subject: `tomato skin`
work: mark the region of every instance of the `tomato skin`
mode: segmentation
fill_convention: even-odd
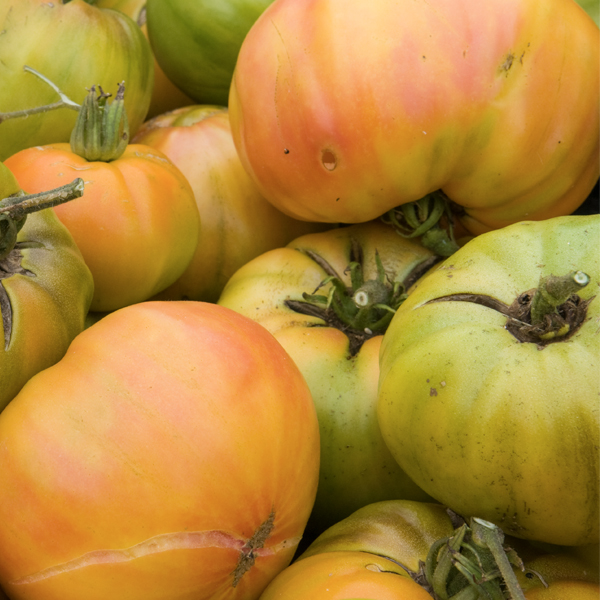
[[[171,82],[154,57],[154,71],[152,95],[146,118],[151,118],[176,108],[193,104],[193,100]],[[145,16],[145,8],[146,0],[97,0],[96,4],[97,8],[109,8],[122,12],[130,17],[139,25],[141,30],[147,38],[147,26]]]
[[[0,416],[1,512],[5,517],[0,525],[0,583],[11,598],[22,600],[139,599],[256,598],[269,581],[291,561],[314,499],[318,473],[318,427],[310,393],[292,360],[264,329],[242,316],[213,304],[190,302],[144,302],[113,312],[75,338],[63,360],[34,377]],[[233,576],[244,551],[253,553],[254,563],[232,590]],[[275,522],[270,534],[250,545],[251,538],[273,512]]]
[[[548,588],[535,588],[525,593],[526,600],[597,600],[600,596],[600,585],[587,582],[562,580],[549,585]]]
[[[93,281],[91,273],[67,229],[60,222],[50,208],[29,215],[17,238],[17,245],[9,257],[21,256],[20,265],[24,272],[9,274],[3,270],[6,266],[2,260],[0,285],[5,291],[11,307],[12,329],[8,346],[3,333],[0,354],[0,371],[2,375],[2,384],[0,394],[0,411],[7,405],[34,374],[52,365],[62,358],[71,342],[84,328],[84,320],[92,299]]]
[[[260,600],[343,600],[354,597],[363,597],[375,600],[431,600],[431,596],[418,584],[405,574],[403,569],[393,562],[379,556],[365,552],[328,552],[315,555],[295,562],[275,577],[260,597]]]
[[[202,221],[202,233],[194,255],[187,269],[176,282],[157,295],[155,299],[168,300],[188,299],[216,302],[224,286],[236,270],[257,256],[271,249],[282,247],[295,238],[306,233],[330,228],[330,226],[296,220],[282,213],[265,200],[241,165],[233,143],[227,108],[210,105],[191,105],[160,115],[146,122],[134,137],[133,142],[145,144],[162,152],[181,170],[192,187]]]
[[[456,293],[482,294],[510,305],[519,294],[537,287],[541,275],[564,273],[579,268],[590,276],[592,282],[578,293],[583,300],[595,296],[600,278],[600,215],[563,217],[541,222],[524,222],[475,238],[418,283],[394,317],[383,339],[377,411],[383,437],[401,467],[430,495],[463,516],[477,516],[497,524],[509,535],[560,545],[594,544],[598,542],[599,480],[598,363],[600,339],[597,332],[600,304],[597,298],[589,304],[586,320],[578,331],[566,341],[549,344],[541,350],[533,343],[520,342],[506,330],[506,317],[492,308],[470,302],[427,302]]]
[[[82,198],[53,208],[57,215],[70,231],[94,277],[95,291],[90,310],[102,312],[114,310],[149,298],[174,282],[184,271],[192,258],[200,233],[200,220],[192,189],[184,176],[160,151],[140,144],[129,144],[121,158],[107,163],[88,161],[72,152],[68,143],[26,148],[5,161],[25,191],[33,193],[66,183],[78,176],[83,176],[87,183]]]
[[[302,560],[310,556],[327,552],[366,552],[387,558],[416,574],[420,568],[420,561],[425,562],[430,548],[437,540],[451,536],[454,532],[454,527],[445,507],[439,504],[406,500],[387,500],[366,505],[322,532],[306,549],[297,560]]]
[[[81,103],[91,85],[100,84],[104,91],[116,95],[118,82],[125,81],[127,88],[125,102],[131,134],[135,132],[146,117],[153,85],[152,56],[149,44],[137,25],[128,17],[116,11],[99,9],[81,0],[47,2],[43,0],[15,0],[2,3],[0,10],[0,59],[4,67],[0,100],[2,111],[15,111],[53,103],[59,100],[57,93],[35,76],[22,70],[26,64],[49,79],[74,102]],[[0,143],[0,161],[21,150],[37,145],[68,141],[76,119],[76,111],[62,109],[3,122]]]
[[[380,434],[376,413],[377,388],[381,334],[367,340],[356,354],[351,354],[349,336],[334,326],[330,326],[321,318],[298,313],[286,305],[287,300],[302,301],[304,293],[312,294],[329,273],[307,255],[308,251],[318,254],[342,276],[346,285],[350,285],[350,276],[345,271],[350,261],[353,239],[360,244],[365,258],[365,280],[376,278],[375,251],[379,252],[384,268],[390,280],[401,281],[418,265],[432,257],[432,253],[418,244],[400,237],[390,228],[377,221],[303,236],[290,242],[286,247],[269,251],[250,261],[236,272],[227,283],[218,303],[257,321],[275,336],[299,367],[309,386],[317,409],[321,434],[321,463],[319,489],[308,528],[310,534],[322,531],[366,504],[394,498],[425,500],[431,499],[397,467]],[[330,289],[330,283],[318,292],[327,295]]]
[[[157,61],[169,79],[197,103],[227,106],[231,80],[240,46],[249,29],[272,0],[146,0],[146,10],[148,35]]]
[[[491,2],[468,0],[428,3],[386,0],[365,5],[358,0],[305,1],[279,0],[268,7],[245,37],[236,66],[229,101],[234,139],[244,165],[268,200],[290,215],[311,220],[351,223],[372,220],[398,205],[417,200],[440,188],[467,213],[460,219],[473,235],[525,219],[538,220],[572,213],[586,198],[599,176],[599,30],[590,17],[570,0]]]

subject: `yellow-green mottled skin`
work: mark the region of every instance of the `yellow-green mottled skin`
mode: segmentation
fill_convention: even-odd
[[[552,343],[540,350],[535,343],[521,343],[505,327],[507,318],[495,310],[472,302],[448,301],[427,304],[429,300],[459,293],[485,294],[509,305],[520,294],[537,287],[541,275],[583,270],[592,280],[579,294],[585,300],[600,292],[600,215],[562,217],[542,222],[524,222],[474,238],[419,283],[394,317],[384,337],[380,359],[378,418],[385,441],[401,467],[429,494],[462,515],[482,517],[499,525],[506,533],[565,546],[598,543],[599,480],[600,298],[593,299],[582,327],[567,341]]]
[[[23,70],[25,65],[34,69],[50,80],[74,102],[81,103],[90,87],[99,84],[105,91],[115,95],[119,81],[125,81],[125,102],[131,134],[135,133],[145,118],[148,110],[153,84],[153,59],[149,43],[135,22],[121,12],[97,8],[81,0],[46,2],[42,0],[13,0],[0,5],[0,112],[16,111],[54,103],[60,99],[57,93],[36,76]],[[18,151],[32,146],[68,141],[77,115],[76,111],[64,108],[58,110],[3,122],[0,127],[0,161],[5,159]]]

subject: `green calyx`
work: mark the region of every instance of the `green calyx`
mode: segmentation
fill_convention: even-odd
[[[340,321],[351,328],[360,331],[364,331],[368,334],[376,334],[385,331],[397,309],[406,297],[403,285],[399,282],[390,282],[387,278],[379,254],[376,252],[377,279],[364,280],[362,263],[354,261],[350,263],[347,268],[351,277],[351,286],[347,287],[338,274],[329,275],[312,294],[303,293],[304,301],[322,306],[327,310],[332,310]],[[315,294],[319,289],[329,283],[333,284],[327,295]]]
[[[513,567],[525,571],[524,563],[512,549],[504,546],[504,534],[498,527],[489,522],[474,517],[469,524],[465,523],[456,528],[452,536],[439,540],[432,546],[418,579],[420,583],[425,585],[436,600],[526,600],[516,577]]]
[[[89,91],[79,111],[78,117],[70,139],[71,150],[75,153],[89,161],[96,161],[109,162],[117,159],[124,153],[129,141],[129,128],[124,103],[125,85],[121,82],[113,102],[108,103],[109,94],[105,93],[100,86],[92,86]]]
[[[406,238],[412,238],[421,237],[421,242],[423,246],[431,250],[439,256],[448,257],[458,250],[459,246],[454,238],[453,227],[453,216],[449,206],[449,199],[439,190],[425,196],[419,200],[401,205],[387,212],[380,220],[393,227],[398,234]],[[447,227],[443,228],[440,224],[442,217],[446,217]]]
[[[68,184],[49,191],[28,195],[21,191],[10,195],[0,200],[0,260],[5,259],[13,250],[17,241],[17,235],[25,223],[28,214],[64,203],[82,196],[84,189],[83,179],[79,178]]]
[[[384,333],[397,309],[407,296],[402,282],[391,281],[385,272],[379,253],[374,254],[377,272],[376,278],[365,280],[362,253],[361,249],[355,242],[351,255],[351,260],[345,272],[351,276],[349,287],[328,262],[314,252],[308,250],[302,251],[320,265],[328,275],[312,293],[303,293],[303,301],[286,300],[286,305],[294,311],[323,319],[328,326],[336,327],[346,333],[351,340],[351,355],[355,354],[366,339]],[[327,284],[331,286],[326,294],[316,293]]]

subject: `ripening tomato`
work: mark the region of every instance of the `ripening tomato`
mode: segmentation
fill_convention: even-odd
[[[459,218],[473,235],[525,219],[538,220],[572,213],[585,199],[599,177],[600,29],[573,0],[439,0],[435,2],[338,0],[275,0],[258,19],[241,45],[232,83],[229,104],[234,140],[243,163],[267,199],[292,216],[309,220],[352,223],[372,220],[397,206],[416,201],[439,189],[460,209]]]
[[[73,152],[68,143],[33,147],[20,151],[5,161],[25,191],[32,193],[63,184],[81,175],[87,183],[82,197],[69,203],[55,207],[54,211],[73,237],[93,275],[95,290],[90,310],[101,312],[114,310],[147,299],[172,284],[186,269],[194,253],[200,233],[200,220],[192,189],[184,175],[158,150],[139,144],[129,144],[121,157],[109,162],[89,160]]]
[[[221,599],[255,600],[275,575],[289,564],[301,537],[314,499],[319,467],[319,435],[316,414],[308,388],[294,362],[266,330],[250,320],[215,304],[192,302],[143,302],[111,313],[76,337],[62,361],[33,377],[0,416],[0,583],[12,600],[173,600]]]
[[[216,302],[225,284],[235,271],[252,259],[269,250],[283,246],[299,235],[331,228],[327,225],[296,220],[279,211],[262,196],[241,164],[232,139],[227,108],[209,105],[191,105],[174,110],[146,121],[132,141],[155,148],[166,155],[181,171],[191,185],[202,221],[202,233],[190,264],[178,280],[154,298],[164,300],[188,299]]]
[[[337,551],[317,554],[293,563],[274,578],[260,597],[260,600],[343,600],[354,597],[362,597],[374,600],[431,600],[429,593],[406,574],[402,568],[391,560],[366,552]]]
[[[299,367],[309,385],[317,410],[321,432],[321,467],[318,493],[308,530],[319,532],[367,504],[390,499],[431,500],[399,467],[389,453],[379,430],[376,412],[379,354],[384,332],[407,288],[439,258],[416,242],[403,238],[381,222],[371,222],[302,236],[292,241],[285,247],[266,252],[241,267],[226,284],[218,303],[255,320],[270,331],[288,352]]]

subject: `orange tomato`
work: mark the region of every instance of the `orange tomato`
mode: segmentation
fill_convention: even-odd
[[[184,175],[158,150],[139,144],[129,144],[122,156],[110,162],[88,161],[72,152],[69,144],[62,143],[23,149],[5,161],[22,188],[31,194],[62,185],[80,176],[86,181],[84,195],[74,201],[55,207],[54,211],[73,237],[93,275],[95,291],[90,310],[103,312],[117,309],[147,299],[169,286],[184,272],[193,256],[199,238],[200,220],[192,189]]]
[[[289,564],[301,537],[315,497],[319,463],[319,435],[316,414],[307,385],[292,360],[264,328],[226,308],[199,302],[143,302],[111,313],[76,337],[62,361],[33,377],[0,417],[0,583],[12,600],[139,600],[256,599],[269,582]]]
[[[153,147],[165,154],[184,174],[192,187],[202,220],[202,233],[193,258],[187,269],[175,283],[158,295],[156,299],[173,300],[186,299],[216,302],[224,286],[236,270],[257,256],[272,249],[282,247],[298,236],[332,227],[328,225],[300,221],[286,215],[270,204],[262,195],[243,167],[236,152],[232,137],[227,108],[209,105],[193,105],[175,110],[146,121],[132,141]]]
[[[276,576],[260,597],[260,600],[343,600],[350,598],[368,598],[372,600],[431,600],[431,596],[418,584],[408,576],[399,565],[385,558],[366,552],[337,551],[317,554],[295,562]]]

